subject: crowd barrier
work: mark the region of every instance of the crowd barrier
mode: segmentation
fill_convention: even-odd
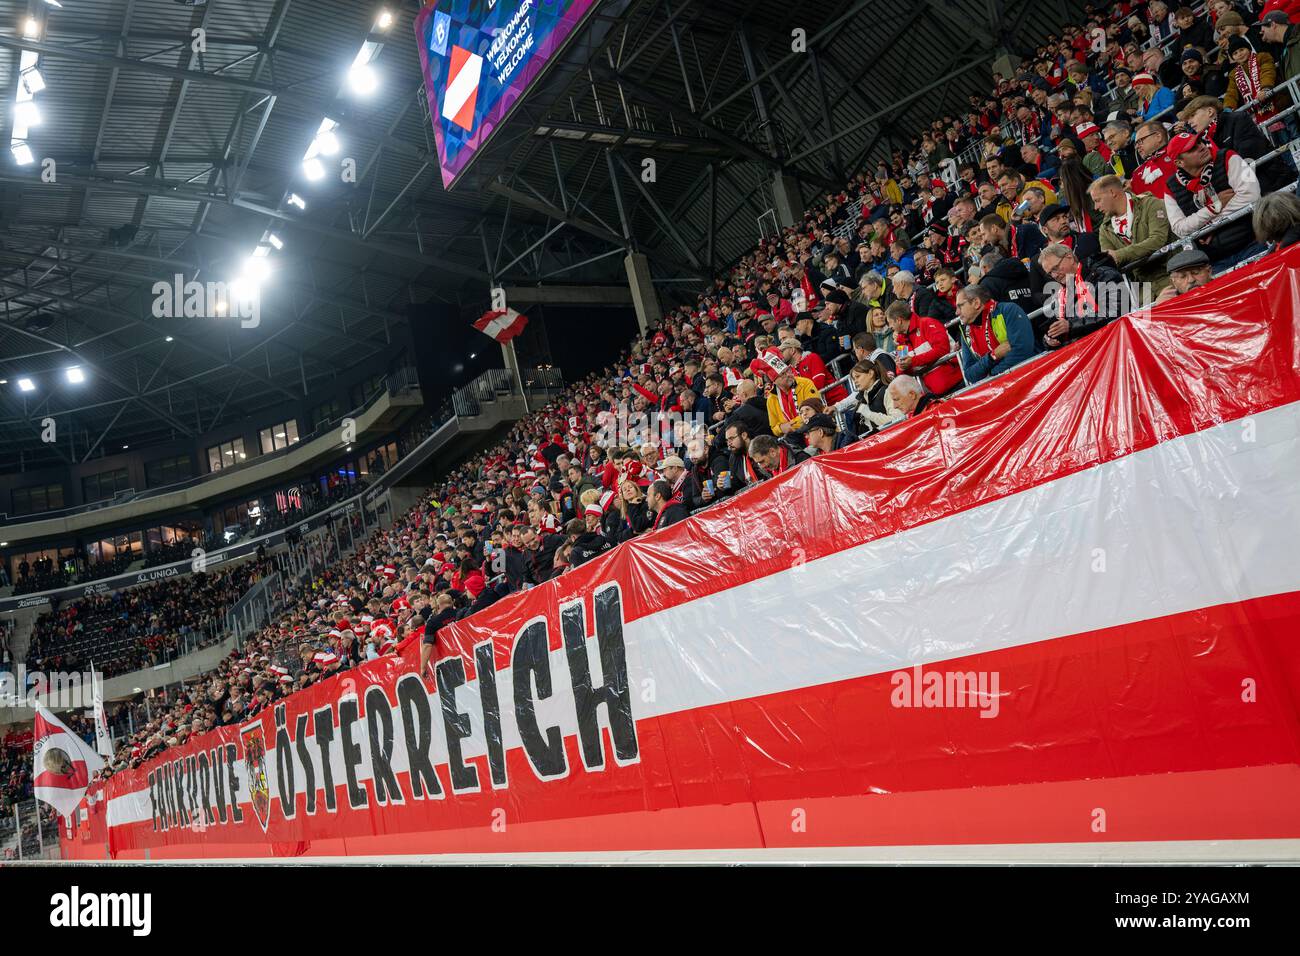
[[[559,578],[506,599],[441,631],[431,674],[416,674],[417,644],[308,688],[242,726],[223,729],[97,785],[62,835],[65,857],[133,859],[560,852],[907,846],[1095,844],[1180,840],[1229,841],[1300,838],[1300,642],[1300,574],[1292,557],[1300,525],[1300,366],[1296,357],[1300,248],[1292,248],[966,391],[927,413],[841,451],[813,459],[681,523],[636,539]]]

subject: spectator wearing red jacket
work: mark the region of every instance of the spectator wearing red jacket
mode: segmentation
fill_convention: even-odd
[[[900,372],[918,375],[928,391],[934,395],[942,395],[959,386],[963,380],[960,369],[954,361],[941,361],[950,351],[949,336],[943,325],[933,318],[914,314],[906,301],[891,303],[885,315],[894,332]]]

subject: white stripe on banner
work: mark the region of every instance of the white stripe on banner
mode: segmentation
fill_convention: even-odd
[[[1253,441],[1244,440],[1245,422],[1227,422],[997,501],[632,621],[624,629],[634,714],[637,720],[1003,649],[1202,608],[1300,590],[1300,574],[1292,557],[1300,531],[1300,402],[1252,416]],[[578,732],[563,650],[551,653],[556,694],[536,704],[540,726],[558,725],[567,738]],[[487,752],[474,681],[458,689],[458,710],[469,714],[474,733],[461,744],[466,757]],[[150,820],[146,791],[110,800],[110,825]],[[508,749],[521,745],[512,707],[502,707],[502,734]],[[394,771],[408,768],[403,734],[398,733],[392,761]],[[369,777],[368,734],[359,734],[361,778]],[[345,778],[337,737],[330,755],[336,782]],[[445,740],[434,733],[433,760],[446,762]],[[650,679],[657,692],[647,705],[637,692]],[[599,658],[589,650],[593,681],[601,683]],[[276,780],[274,747],[267,750],[269,780]],[[498,673],[498,687],[511,687],[509,668]]]
[[[478,87],[483,60],[478,54],[470,54],[460,70],[448,85],[444,99],[443,117],[452,121]]]
[[[491,320],[484,331],[495,340],[499,340],[502,334],[506,333],[514,323],[517,313],[507,312]]]

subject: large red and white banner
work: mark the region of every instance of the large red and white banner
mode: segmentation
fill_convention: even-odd
[[[221,730],[103,785],[67,846],[71,854],[101,858],[633,850],[1275,839],[1300,837],[1300,569],[1293,557],[1300,534],[1300,249],[1291,250],[1010,372],[854,447],[816,459],[684,522],[628,543],[553,582],[507,599],[443,632],[434,676],[416,675],[414,646],[305,691],[246,726]]]

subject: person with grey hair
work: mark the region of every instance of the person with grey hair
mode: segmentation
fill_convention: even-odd
[[[1300,199],[1290,190],[1282,192],[1275,192],[1263,197],[1257,204],[1252,214],[1252,224],[1257,242],[1269,244],[1275,249],[1286,247],[1300,240]]]
[[[895,409],[903,414],[905,418],[915,417],[925,410],[933,401],[933,397],[925,388],[920,380],[910,375],[898,375],[890,384],[887,391],[887,398],[893,405]]]
[[[1124,179],[1130,178],[1139,165],[1133,144],[1133,131],[1130,123],[1123,119],[1113,119],[1103,127],[1103,139],[1112,154],[1106,162],[1114,174]]]
[[[955,311],[950,303],[940,298],[929,288],[918,285],[914,274],[906,270],[901,270],[892,276],[892,286],[895,300],[908,303],[914,315],[931,317],[944,325],[955,319]]]

